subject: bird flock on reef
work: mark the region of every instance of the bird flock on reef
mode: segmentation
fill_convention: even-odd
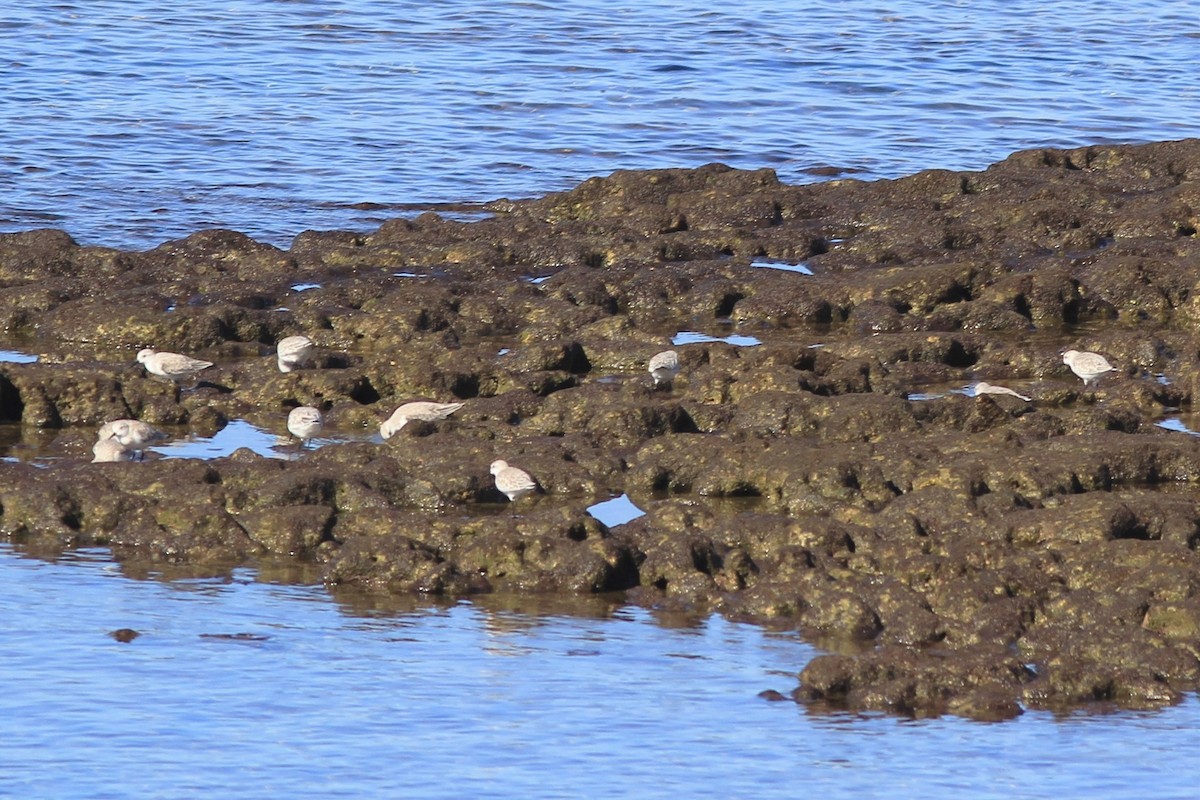
[[[132,419],[117,419],[105,423],[98,429],[97,440],[93,446],[93,463],[141,461],[149,447],[169,441],[168,434],[143,421]],[[176,353],[143,348],[135,358],[149,373],[181,386],[197,381],[201,372],[213,366],[211,362]],[[401,404],[379,427],[380,437],[387,441],[412,421],[435,422],[446,419],[465,405],[461,402],[437,402],[420,400]],[[526,471],[497,459],[489,466],[497,489],[512,503],[541,490],[537,480]],[[280,340],[276,347],[276,362],[280,372],[287,373],[304,368],[311,362],[315,344],[308,336],[294,335]],[[303,449],[323,431],[324,421],[320,409],[314,406],[299,406],[289,412],[286,428]],[[654,355],[647,363],[654,389],[669,388],[679,372],[680,364],[677,351],[669,350]]]
[[[104,423],[99,429],[93,449],[93,462],[124,462],[144,459],[146,449],[169,440],[168,435],[142,420],[118,419]],[[197,379],[200,373],[214,364],[182,354],[146,348],[137,353],[137,360],[149,373],[180,385]],[[391,438],[411,421],[434,422],[446,419],[465,405],[461,402],[414,401],[402,404],[379,426],[379,433],[384,441]],[[538,482],[527,472],[502,460],[496,460],[489,467],[497,488],[512,504],[540,490]],[[292,335],[279,341],[276,348],[276,361],[280,372],[287,373],[306,367],[312,359],[315,343],[308,336]],[[1071,349],[1062,354],[1063,363],[1088,386],[1115,369],[1103,355]],[[286,427],[304,450],[323,430],[323,418],[320,410],[313,406],[301,406],[290,410]],[[653,355],[646,364],[654,389],[669,389],[680,370],[680,360],[677,351],[667,350]],[[997,394],[1008,395],[1027,402],[1032,399],[1009,388],[980,381],[973,386],[973,395]]]

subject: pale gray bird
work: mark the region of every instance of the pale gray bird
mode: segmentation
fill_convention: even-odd
[[[287,424],[288,431],[301,440],[302,446],[306,446],[309,441],[317,436],[323,430],[323,418],[319,409],[311,406],[301,406],[292,410],[289,414]]]
[[[1090,382],[1115,369],[1104,356],[1094,352],[1067,350],[1062,357],[1063,363],[1069,367],[1071,371],[1083,380],[1086,388]]]
[[[309,337],[300,335],[286,337],[278,342],[277,349],[277,364],[281,373],[289,373],[295,369],[304,367],[310,359],[314,348],[314,343]]]
[[[672,349],[655,354],[648,362],[648,369],[653,379],[655,388],[661,385],[670,384],[680,371],[680,365],[677,352]]]
[[[510,502],[514,503],[524,497],[536,491],[538,487],[536,480],[528,473],[516,467],[510,466],[503,460],[495,460],[490,466],[490,472],[494,477],[496,486],[499,491],[506,495]]]
[[[92,463],[115,462],[128,462],[134,460],[134,454],[113,437],[97,440],[92,449],[93,455]]]
[[[140,350],[137,356],[137,361],[143,364],[148,372],[158,376],[167,378],[177,383],[196,376],[200,371],[212,367],[214,363],[193,358],[182,354],[156,351],[152,347]]]
[[[380,425],[380,433],[383,439],[389,439],[405,426],[411,420],[433,422],[445,419],[458,410],[463,407],[464,403],[441,403],[426,401],[417,401],[400,405],[387,420]]]
[[[140,420],[126,419],[118,419],[106,423],[100,427],[97,434],[100,441],[111,439],[116,441],[140,460],[144,458],[144,452],[151,445],[165,441],[170,438],[168,434]]]
[[[998,394],[1012,396],[1028,402],[1031,398],[1020,394],[1013,390],[1006,387],[995,385],[981,381],[974,385],[974,395],[978,396],[982,394]]]

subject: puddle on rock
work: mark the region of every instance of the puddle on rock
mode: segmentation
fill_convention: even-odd
[[[238,450],[245,448],[265,457],[288,460],[302,456],[304,452],[335,444],[369,440],[369,436],[325,436],[312,439],[303,449],[295,438],[287,434],[277,434],[257,426],[243,419],[235,419],[211,437],[191,436],[148,449],[166,458],[189,458],[209,460],[226,457]]]
[[[626,493],[614,498],[594,504],[586,509],[588,513],[607,527],[612,528],[643,516],[646,512],[635,506]]]
[[[751,262],[750,266],[753,268],[765,268],[786,271],[810,276],[814,274],[808,266],[802,262],[792,262],[780,260],[764,259],[758,259]]]
[[[275,448],[286,441],[285,437],[279,436],[257,427],[244,420],[237,419],[231,421],[223,428],[211,437],[192,436],[149,448],[153,452],[160,454],[165,458],[186,458],[213,459],[227,456],[242,448],[247,448],[260,455],[276,458],[286,458],[285,454],[278,452]]]
[[[946,384],[938,384],[940,385],[927,387],[925,391],[915,391],[907,394],[906,399],[910,401],[927,401],[940,399],[952,394],[963,395],[969,397],[975,397],[976,393],[974,388],[975,384],[969,384],[965,385],[957,384],[950,385]]]
[[[426,273],[419,273],[408,271],[400,271],[392,273],[392,277],[412,279],[439,278],[443,278],[447,277],[446,271],[433,270]]]
[[[34,363],[39,361],[40,356],[13,350],[0,349],[0,362],[11,363]]]
[[[734,334],[723,337],[713,336],[693,331],[680,331],[671,338],[672,345],[680,345],[700,343],[712,343],[719,342],[741,347],[748,347],[762,345],[761,340],[751,336]]]
[[[1181,432],[1195,436],[1200,435],[1200,432],[1190,426],[1184,420],[1182,416],[1173,416],[1155,423],[1156,426],[1169,431]],[[1193,418],[1196,415],[1186,415]]]
[[[302,292],[310,290],[322,288],[322,285],[318,283],[299,283],[291,285],[290,289],[296,292]]]

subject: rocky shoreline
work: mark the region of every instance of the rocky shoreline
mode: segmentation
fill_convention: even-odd
[[[1028,708],[1161,707],[1200,687],[1200,439],[1187,431],[1200,354],[1200,140],[1022,152],[980,172],[929,171],[891,181],[782,185],[770,170],[701,169],[620,172],[538,200],[493,202],[476,222],[430,214],[387,222],[376,233],[303,232],[286,252],[231,231],[205,231],[142,253],[79,246],[60,230],[0,235],[0,345],[40,355],[37,363],[0,363],[0,423],[19,431],[0,466],[0,532],[28,548],[106,545],[126,564],[232,565],[288,558],[317,571],[326,583],[390,593],[622,592],[629,601],[799,628],[828,651],[805,667],[792,697],[814,708],[1002,719]],[[283,461],[244,450],[222,459],[89,464],[96,427],[120,416],[205,435],[238,418],[281,430],[290,408],[315,404],[335,430],[371,432],[400,404],[417,398],[465,404],[446,421],[409,424],[391,439],[338,443]],[[133,355],[149,345],[215,361],[194,390],[147,377]],[[546,490],[511,514],[488,472],[496,458],[521,464]],[[683,369],[669,391],[653,390],[645,362],[685,330],[708,335],[677,346]],[[283,375],[275,368],[274,342],[298,333],[317,341],[314,367]],[[1066,348],[1102,352],[1118,369],[1087,388],[1061,362]],[[587,505],[625,493],[647,514],[610,530],[586,513]],[[962,391],[978,380],[1006,385],[1033,399]],[[50,467],[19,456],[32,449],[55,456]]]

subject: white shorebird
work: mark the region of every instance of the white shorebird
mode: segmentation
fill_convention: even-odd
[[[114,437],[99,439],[92,447],[93,456],[92,463],[115,462],[127,462],[135,460],[133,451],[126,448]]]
[[[1032,398],[1020,394],[1009,388],[980,381],[974,385],[974,396],[978,396],[982,394],[996,394],[1012,396],[1028,402]]]
[[[286,337],[278,342],[277,349],[277,364],[280,372],[288,373],[307,364],[311,356],[314,346],[314,342],[306,336],[300,335]]]
[[[1115,369],[1104,356],[1094,352],[1067,350],[1062,357],[1062,361],[1070,368],[1072,372],[1083,380],[1086,388],[1090,382]]]
[[[670,384],[680,371],[680,365],[677,352],[672,349],[655,354],[648,362],[648,369],[653,379],[655,388],[663,384]]]
[[[309,440],[317,436],[323,430],[323,419],[320,410],[311,406],[301,406],[292,410],[289,414],[287,424],[288,431],[301,441],[302,446],[306,446]]]
[[[144,452],[151,445],[165,441],[170,438],[168,434],[142,421],[130,419],[118,419],[106,423],[98,429],[97,436],[100,441],[111,440],[115,441],[134,455],[140,460],[144,458]]]
[[[195,377],[198,372],[213,366],[212,362],[197,359],[177,353],[156,351],[152,348],[144,348],[137,355],[137,361],[143,364],[148,372],[158,376],[167,378],[177,383],[187,379]]]
[[[490,466],[490,472],[494,476],[496,488],[506,496],[513,503],[538,490],[538,485],[535,479],[528,473],[516,467],[510,466],[503,460],[495,460]]]
[[[398,407],[388,419],[380,425],[380,433],[383,439],[389,439],[405,426],[411,420],[433,422],[445,419],[458,410],[463,407],[464,403],[441,403],[425,401],[417,401],[404,404]]]

